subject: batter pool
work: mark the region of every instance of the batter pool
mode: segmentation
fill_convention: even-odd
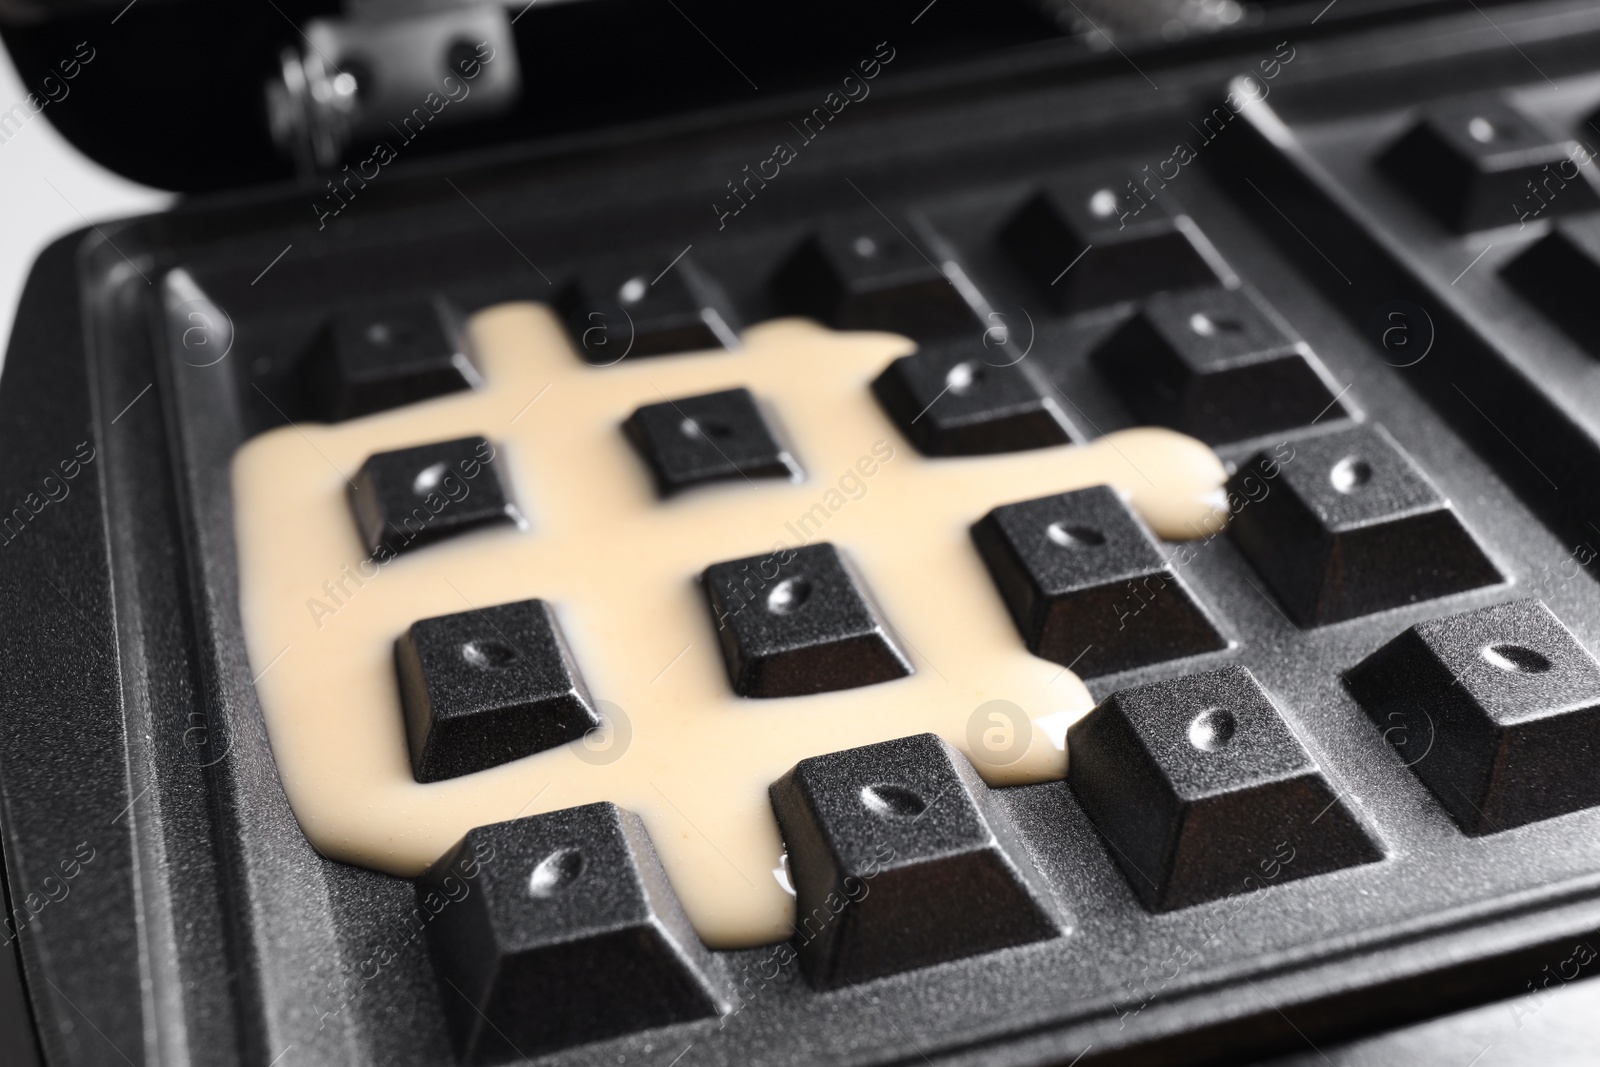
[[[475,826],[606,800],[641,815],[688,916],[709,946],[731,949],[789,938],[795,908],[767,787],[802,758],[929,731],[965,750],[991,785],[1058,779],[1066,773],[1065,729],[1093,705],[1076,675],[1027,651],[969,537],[969,526],[994,506],[1098,484],[1115,486],[1160,536],[1177,541],[1217,529],[1225,470],[1206,445],[1164,429],[1124,430],[1083,445],[977,458],[927,460],[910,449],[873,398],[868,382],[914,343],[893,334],[833,332],[806,320],[776,320],[748,329],[741,350],[634,360],[599,369],[580,362],[556,316],[541,304],[515,303],[483,310],[470,320],[470,345],[485,387],[333,425],[284,426],[250,440],[235,456],[232,470],[244,630],[260,702],[286,795],[309,841],[329,858],[413,877]],[[413,779],[394,663],[394,640],[416,620],[532,598],[550,602],[608,726],[581,741],[455,779],[420,785]],[[710,564],[826,541],[848,555],[915,667],[910,677],[862,688],[795,698],[751,700],[733,695],[697,576]],[[361,542],[348,500],[348,483],[371,453],[478,434],[490,440],[526,523],[463,534],[376,565]],[[743,386],[765,404],[806,477],[732,482],[661,500],[619,425],[637,406]],[[1002,766],[968,744],[974,712],[995,699],[1017,704],[1033,724],[1023,755]],[[985,743],[1013,745],[996,719]]]

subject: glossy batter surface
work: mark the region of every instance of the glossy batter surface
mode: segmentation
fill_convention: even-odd
[[[581,363],[556,317],[539,304],[507,304],[478,313],[469,328],[485,387],[339,424],[286,426],[248,441],[233,461],[243,620],[251,664],[282,781],[304,832],[326,856],[412,877],[475,826],[606,799],[641,814],[691,922],[712,947],[750,946],[789,938],[794,910],[767,787],[802,758],[921,732],[936,732],[966,752],[993,785],[1055,779],[1066,773],[1065,729],[1093,704],[1076,675],[1028,653],[970,540],[968,526],[995,505],[1106,482],[1120,489],[1160,536],[1178,540],[1215,528],[1225,470],[1205,445],[1163,429],[1124,430],[1083,446],[968,459],[923,459],[903,440],[870,394],[868,382],[913,343],[892,334],[833,332],[804,320],[780,320],[749,328],[740,351],[629,360],[603,369]],[[393,657],[394,641],[414,620],[535,597],[552,602],[586,681],[613,726],[585,740],[469,776],[422,786],[411,775]],[[847,691],[778,700],[744,700],[732,694],[697,575],[709,564],[827,540],[849,555],[916,667],[910,678]],[[474,434],[490,438],[528,524],[468,534],[376,565],[362,548],[347,500],[347,483],[370,453]],[[765,404],[807,475],[802,482],[738,481],[660,501],[619,425],[640,404],[745,385]],[[1020,742],[981,706],[997,699],[1017,704],[1034,726]]]

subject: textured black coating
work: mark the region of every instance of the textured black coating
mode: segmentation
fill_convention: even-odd
[[[307,391],[310,409],[322,420],[340,421],[476,386],[480,377],[462,349],[452,312],[437,298],[365,302],[332,315],[317,334],[302,359],[299,373]]]
[[[482,770],[575,740],[602,725],[549,604],[535,599],[416,621],[396,642],[395,658],[414,774],[419,782],[437,781]]]
[[[1381,858],[1379,848],[1324,777],[1247,667],[1234,667],[1118,691],[1069,729],[1069,783],[1142,901],[1155,912],[1171,910]]]
[[[1497,97],[1454,99],[1424,108],[1420,119],[1379,158],[1379,168],[1444,225],[1458,234],[1520,224],[1541,215],[1588,211],[1600,205],[1600,198],[1580,171],[1571,139],[1551,136],[1519,110]]]
[[[1234,441],[1310,424],[1315,419],[1344,414],[1320,370],[1320,361],[1273,320],[1251,295],[1241,290],[1218,287],[1159,294],[1145,301],[1138,312],[1097,347],[1092,360],[1142,420],[1171,427],[1211,443]]]
[[[1534,242],[1503,268],[1503,275],[1522,297],[1534,305],[1593,356],[1600,357],[1600,311],[1592,295],[1600,289],[1600,218],[1590,216],[1557,219],[1547,234]]]
[[[500,474],[493,445],[480,435],[376,453],[367,458],[348,486],[349,500],[364,547],[371,555],[384,559],[473,529],[521,521],[521,513],[511,499]]]
[[[1084,435],[1071,423],[1055,396],[1041,388],[1021,365],[1001,348],[991,348],[975,337],[923,350],[894,360],[872,383],[873,393],[897,426],[924,456],[950,456],[992,454],[1047,447],[1082,440]]]
[[[106,1042],[138,1051],[145,1025],[138,999],[141,948],[130,918],[137,913],[137,839],[126,821],[112,821],[138,790],[129,788],[122,683],[112,648],[116,639],[111,559],[98,534],[112,504],[102,490],[105,443],[96,433],[83,319],[89,304],[77,286],[84,232],[54,241],[35,262],[12,330],[0,399],[0,433],[9,461],[0,471],[6,501],[23,502],[46,470],[59,479],[62,460],[77,459],[82,442],[92,446],[69,495],[32,515],[21,528],[10,510],[0,584],[9,602],[34,605],[0,620],[0,653],[8,668],[0,674],[0,777],[6,870],[1,951],[16,953],[32,1013],[41,1064],[97,1064],[110,1054]],[[197,903],[194,916],[201,943],[220,958],[224,945],[206,907]],[[195,777],[162,750],[170,789],[194,796]],[[74,861],[83,843],[94,851],[84,877],[64,881],[61,863]],[[226,1022],[196,1040],[207,1050],[226,1046],[235,1036]],[[202,859],[191,870],[198,885],[215,872]],[[26,1036],[15,1048],[16,1060],[25,1064],[33,1051]],[[94,1013],[95,1030],[83,1024],[73,1005]],[[148,681],[160,688],[169,678],[158,671]],[[125,431],[139,428],[131,415],[118,424]],[[206,977],[224,982],[220,966]],[[191,823],[198,840],[206,831]]]
[[[914,243],[914,230],[904,218],[894,225],[879,215],[872,214],[824,225],[797,245],[772,277],[772,293],[783,311],[811,316],[838,329],[890,330],[921,339],[968,331],[981,334],[983,327],[959,292],[922,247]]]
[[[803,970],[813,987],[829,989],[1063,934],[1058,908],[1022,847],[1007,816],[990,802],[988,789],[965,758],[934,734],[924,734],[803,760],[771,787],[772,803],[785,841],[797,899],[797,948]]]
[[[652,403],[636,409],[623,424],[623,430],[650,471],[659,495],[666,497],[710,482],[763,478],[799,479],[801,467],[767,422],[753,395],[747,389],[740,388]]]
[[[602,802],[476,828],[417,881],[417,908],[433,916],[427,927],[432,958],[442,981],[441,997],[459,1059],[464,1064],[502,1063],[616,1034],[725,1013],[735,1002],[722,967],[706,952],[683,915],[638,816]]]
[[[1159,291],[1212,284],[1218,279],[1214,270],[1198,250],[1189,233],[1167,209],[1166,198],[1148,202],[1133,181],[1134,174],[1119,167],[1096,166],[1058,175],[1022,205],[999,232],[999,243],[1034,284],[1038,292],[1058,311],[1078,311],[1142,297]]]
[[[972,527],[972,537],[1029,650],[1040,656],[1071,667],[1082,676],[1091,677],[1225,648],[1228,642],[1167,560],[1143,522],[1110,487],[1100,486],[997,507]]]
[[[824,543],[708,566],[701,579],[732,687],[743,697],[795,696],[857,687],[905,677],[913,668],[833,544]]]
[[[646,256],[614,257],[588,261],[576,267],[556,295],[555,304],[567,326],[575,350],[583,361],[603,367],[627,358],[723,347],[733,343],[741,324],[721,285],[697,264],[688,252],[674,262],[670,251],[657,259]]]
[[[1360,427],[1294,442],[1292,458],[1277,450],[1259,453],[1230,479],[1229,491],[1249,503],[1238,511],[1231,526],[1233,538],[1273,590],[1285,610],[1302,626],[1330,623],[1500,582],[1503,578],[1439,490],[1382,427]]]
[[[1524,599],[1415,624],[1366,658],[1347,674],[1348,685],[1386,738],[1468,834],[1492,833],[1600,804],[1600,776],[1593,771],[1600,754],[1600,665],[1540,600]]]

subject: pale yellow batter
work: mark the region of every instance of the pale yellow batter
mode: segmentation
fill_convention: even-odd
[[[892,334],[832,332],[802,319],[769,322],[746,331],[743,350],[625,361],[605,369],[584,366],[554,315],[538,304],[506,304],[475,315],[469,331],[486,387],[342,423],[283,427],[247,442],[233,464],[244,633],[280,775],[303,830],[323,854],[412,877],[475,826],[607,799],[642,815],[691,922],[712,947],[750,946],[789,938],[794,909],[767,787],[801,758],[931,730],[970,753],[989,782],[1009,785],[1064,776],[1064,730],[1093,703],[1075,674],[1028,654],[970,540],[968,526],[995,505],[1102,483],[1117,486],[1159,534],[1176,540],[1213,527],[1225,473],[1212,451],[1194,440],[1157,428],[1120,432],[1083,446],[968,459],[925,459],[911,450],[873,399],[867,383],[913,343]],[[392,652],[394,639],[417,619],[536,597],[552,602],[594,697],[624,711],[627,728],[469,776],[422,786],[411,777]],[[743,700],[731,692],[697,576],[707,565],[800,543],[801,538],[836,543],[853,561],[916,666],[909,678],[839,693],[773,700]],[[379,568],[365,557],[347,501],[346,483],[370,453],[473,434],[493,440],[528,527],[485,530],[407,553]],[[803,482],[737,481],[661,501],[618,424],[639,405],[743,385],[769,407],[807,475]],[[999,768],[968,747],[969,721],[979,706],[998,699],[1019,705],[1035,723],[1031,745],[1020,759]],[[983,719],[994,748],[1006,748],[1004,716]]]

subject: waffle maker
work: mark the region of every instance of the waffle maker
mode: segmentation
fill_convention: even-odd
[[[0,995],[25,1038],[9,1062],[59,1064],[955,1064],[1232,1063],[1303,1051],[1502,998],[1515,1008],[1594,972],[1600,926],[1600,589],[1600,501],[1600,327],[1589,294],[1599,280],[1600,10],[1581,2],[950,1],[785,7],[591,0],[494,6],[9,2],[0,30],[32,95],[0,116],[0,135],[42,113],[90,157],[133,179],[185,192],[174,211],[71,233],[41,253],[24,291],[1,379],[0,825],[7,917]],[[870,386],[898,463],[935,465],[1094,442],[1135,426],[1169,426],[1213,448],[1224,472],[1215,524],[1166,539],[1103,489],[976,510],[970,537],[1028,653],[1081,674],[1096,706],[1068,729],[1065,779],[990,787],[967,746],[925,732],[800,759],[769,791],[801,917],[843,895],[828,926],[754,948],[709,948],[686,920],[639,817],[605,802],[475,827],[415,878],[332,859],[315,849],[290,809],[256,692],[265,667],[247,652],[230,459],[251,440],[293,426],[351,426],[482,385],[459,343],[470,316],[511,301],[545,304],[588,373],[604,374],[615,335],[586,333],[612,289],[578,284],[599,263],[652,272],[693,249],[660,313],[630,325],[630,357],[669,363],[789,316],[910,338]],[[890,621],[869,627],[883,654],[760,671],[762,628],[726,638],[727,684],[751,700],[920,671],[916,650],[896,649]],[[644,412],[617,411],[618,437],[668,495],[686,475]],[[1030,345],[1018,373],[972,377],[950,337]],[[421,370],[361,348],[398,322],[440,342]],[[851,251],[898,235],[929,262],[853,275]],[[1036,531],[1117,560],[1063,579]],[[416,778],[483,773],[472,748],[424,757],[412,741]],[[1145,611],[1083,605],[1133,578],[1154,592]],[[849,585],[848,559],[806,548],[807,573]],[[397,622],[426,669],[428,633]],[[717,417],[760,418],[735,396]]]

